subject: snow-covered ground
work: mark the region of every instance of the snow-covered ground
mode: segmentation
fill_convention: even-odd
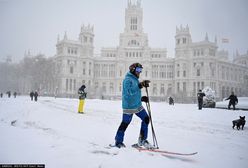
[[[77,114],[78,99],[72,99],[40,97],[38,102],[32,102],[29,97],[24,97],[10,98],[0,98],[0,163],[28,163],[45,164],[47,168],[117,168],[149,168],[153,167],[184,168],[218,168],[222,167],[229,168],[248,168],[248,129],[247,124],[243,130],[232,129],[232,120],[237,119],[241,116],[247,115],[247,111],[237,111],[222,109],[204,109],[200,111],[195,104],[176,104],[170,107],[167,103],[161,102],[159,103],[151,102],[153,122],[157,137],[158,142],[160,149],[176,152],[198,152],[198,155],[181,157],[183,156],[167,155],[163,156],[157,153],[151,153],[139,152],[130,146],[137,141],[140,127],[140,120],[135,115],[132,122],[127,129],[124,143],[126,144],[127,148],[119,149],[115,148],[109,149],[106,148],[109,144],[114,142],[114,137],[121,120],[122,111],[121,106],[121,101],[93,100],[86,99],[85,114]],[[149,135],[149,141],[152,143],[151,133]]]

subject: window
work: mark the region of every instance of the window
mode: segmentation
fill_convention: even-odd
[[[203,89],[204,87],[204,82],[201,82],[201,85]]]
[[[137,30],[137,17],[132,17],[131,20],[130,30]]]
[[[200,69],[197,69],[197,73],[196,76],[200,76]]]
[[[122,90],[122,83],[120,83],[119,86],[119,92],[123,91]]]
[[[103,90],[102,89],[103,93],[106,93],[106,83],[104,81],[102,85],[104,86],[102,86]]]
[[[154,84],[153,87],[153,94],[156,95],[157,95],[157,84]]]
[[[186,38],[183,38],[183,44],[187,43],[186,42]]]
[[[66,79],[66,91],[68,91],[68,79]]]
[[[110,83],[110,93],[114,93],[114,88],[113,83]]]
[[[180,44],[180,39],[177,39],[177,44]]]
[[[74,84],[73,88],[75,92],[76,89],[76,80],[75,78],[73,84]]]
[[[95,90],[99,89],[98,88],[98,82],[95,82]]]
[[[183,77],[186,77],[186,71],[184,69],[183,73]]]
[[[183,92],[186,92],[186,82],[183,82]]]
[[[72,91],[72,79],[70,79],[70,91]]]
[[[195,96],[196,90],[196,82],[193,82],[193,93]]]
[[[85,35],[84,37],[84,41],[86,44],[87,40],[87,37]]]
[[[164,95],[165,93],[164,84],[161,84],[160,95]]]
[[[86,62],[83,62],[83,75],[87,74],[86,73],[85,69],[86,67]]]
[[[120,70],[120,78],[122,75],[122,70]]]
[[[71,65],[70,69],[70,73],[73,74],[73,67]]]

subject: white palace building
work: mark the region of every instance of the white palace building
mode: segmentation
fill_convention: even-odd
[[[233,90],[237,96],[248,96],[248,53],[243,55],[237,54],[232,62],[228,58],[228,53],[225,51],[218,51],[217,40],[213,42],[209,41],[207,34],[203,41],[197,42],[192,41],[189,26],[176,28],[175,43],[175,58],[167,57],[167,52],[166,48],[150,48],[148,42],[148,35],[143,30],[143,10],[139,0],[134,3],[128,0],[128,4],[125,10],[125,25],[124,32],[120,34],[118,47],[102,48],[100,56],[94,55],[94,27],[89,25],[81,27],[81,31],[77,40],[69,40],[65,32],[64,38],[61,41],[58,37],[57,46],[57,51],[54,57],[57,69],[57,95],[63,97],[78,97],[77,93],[78,89],[82,84],[86,85],[89,98],[95,98],[112,99],[121,98],[122,90],[122,81],[129,69],[129,65],[135,62],[141,63],[144,67],[141,75],[141,79],[148,79],[152,81],[149,88],[149,95],[152,100],[165,100],[170,96],[174,97],[177,102],[192,102],[196,100],[196,94],[198,90],[208,86],[214,90],[218,99],[228,96]]]

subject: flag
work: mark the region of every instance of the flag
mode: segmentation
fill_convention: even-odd
[[[222,43],[229,43],[229,39],[227,38],[222,38]]]

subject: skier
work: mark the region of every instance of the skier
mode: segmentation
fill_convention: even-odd
[[[87,93],[85,91],[86,86],[84,85],[83,85],[79,88],[78,92],[79,96],[79,102],[78,113],[84,113],[84,109],[85,99],[87,95]]]
[[[233,110],[235,110],[235,105],[238,104],[238,99],[236,95],[235,96],[233,91],[232,91],[230,96],[226,99],[224,100],[229,100],[228,109],[230,109],[231,104],[233,106]]]
[[[200,111],[202,108],[203,102],[203,98],[205,95],[206,94],[201,91],[203,90],[199,90],[198,94],[197,92],[198,103],[198,107]]]
[[[30,93],[31,101],[33,101],[34,93],[32,90]]]
[[[122,109],[123,107],[122,121],[117,131],[115,138],[115,146],[119,148],[124,147],[125,147],[125,144],[123,143],[125,131],[130,123],[134,114],[135,114],[142,120],[139,138],[138,139],[138,144],[141,146],[147,147],[147,148],[151,146],[149,142],[147,140],[149,117],[141,102],[142,101],[147,103],[149,100],[147,96],[142,96],[141,98],[141,89],[144,87],[149,87],[149,82],[151,81],[145,80],[141,82],[138,80],[143,68],[141,64],[137,63],[133,63],[135,64],[130,65],[129,70],[126,75],[124,81],[123,79],[122,100]]]
[[[37,101],[38,96],[38,92],[36,90],[34,93],[34,100]]]

